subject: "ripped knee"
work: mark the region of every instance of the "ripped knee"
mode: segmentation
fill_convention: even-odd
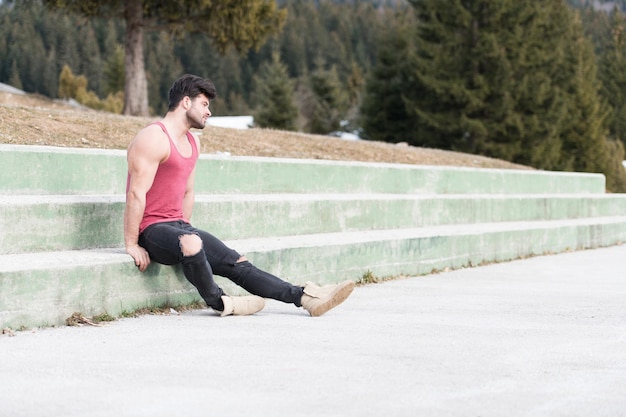
[[[188,257],[193,256],[197,254],[201,251],[203,246],[202,241],[198,235],[194,234],[187,234],[179,236],[179,243],[183,257]]]
[[[240,258],[235,262],[238,263],[245,262],[249,260],[244,256],[240,256]]]

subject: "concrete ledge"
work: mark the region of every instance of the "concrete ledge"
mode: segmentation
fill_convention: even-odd
[[[0,327],[8,327],[12,328],[63,325],[66,318],[77,311],[89,315],[110,312],[118,316],[126,311],[131,312],[141,307],[165,305],[188,304],[198,300],[197,291],[179,274],[173,268],[154,265],[144,274],[139,273],[129,257],[119,251],[107,250],[90,250],[86,251],[56,252],[27,255],[11,255],[13,265],[5,265],[0,273]]]
[[[6,145],[0,144],[0,164],[3,168],[0,172],[0,194],[100,194],[125,193],[126,167],[125,152],[116,150],[107,150],[67,148],[44,146],[18,145]]]
[[[384,194],[265,194],[261,195],[199,195],[194,210],[194,224],[225,240],[300,235],[438,226],[442,225],[521,221],[555,220],[622,215],[626,210],[626,194],[578,195],[406,195]],[[54,251],[123,246],[122,228],[124,205],[122,195],[82,196],[0,196],[0,231],[0,254]]]
[[[604,176],[596,174],[566,173],[263,158],[201,156],[197,169],[194,224],[226,240],[227,244],[247,256],[258,266],[298,285],[310,280],[323,284],[348,279],[357,280],[368,271],[378,276],[426,274],[432,271],[542,254],[612,245],[626,240],[625,195],[604,195]],[[30,327],[62,324],[75,310],[89,316],[106,312],[114,316],[146,306],[184,304],[200,300],[198,294],[177,269],[153,264],[145,274],[138,272],[130,257],[115,247],[121,246],[126,170],[125,151],[0,145],[0,302],[0,327]],[[238,294],[243,291],[227,280],[217,278],[228,293]]]
[[[230,193],[340,193],[449,194],[488,193],[502,194],[539,193],[561,194],[574,193],[605,193],[604,175],[524,170],[509,170],[392,164],[249,157],[226,157],[202,154],[197,167],[196,194]],[[124,194],[126,181],[125,151],[11,145],[0,145],[0,194]]]
[[[123,242],[123,215],[124,209],[123,196],[100,196],[86,195],[48,196],[44,195],[30,196],[0,196],[0,245],[0,254],[16,254],[24,252],[35,252],[69,250],[120,246]]]
[[[226,243],[249,257],[256,265],[296,284],[311,280],[324,284],[346,279],[358,280],[365,272],[370,271],[379,277],[393,275],[419,275],[446,268],[455,268],[489,262],[510,260],[526,256],[613,245],[626,240],[626,217],[606,217],[590,219],[457,225],[385,231],[355,232],[230,241]],[[145,274],[139,273],[129,257],[120,249],[0,255],[0,327],[27,327],[57,325],[77,310],[89,316],[106,312],[115,316],[147,305],[180,304],[198,300],[198,295],[177,269],[153,264]],[[242,291],[224,279],[217,277],[228,293],[236,294]]]

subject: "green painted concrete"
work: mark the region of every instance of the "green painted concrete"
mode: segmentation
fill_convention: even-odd
[[[519,193],[603,193],[605,189],[604,177],[592,174],[572,174],[538,171],[524,171],[392,164],[301,160],[286,160],[267,158],[243,158],[211,159],[205,157],[197,170],[200,193],[262,193],[281,192],[304,193],[369,193],[416,194]]]
[[[182,275],[177,275],[172,267],[165,271],[155,264],[146,274],[140,274],[131,262],[118,263],[75,265],[70,258],[64,266],[52,269],[39,269],[5,272],[0,272],[0,326],[13,328],[63,325],[66,319],[77,311],[89,317],[107,312],[117,317],[127,312],[132,312],[140,308],[167,305],[183,305],[199,301],[198,293],[186,281]]]
[[[298,160],[202,156],[198,166],[194,224],[215,234],[259,266],[298,285],[310,280],[323,284],[358,278],[369,271],[378,276],[413,275],[552,252],[606,246],[626,241],[626,195],[604,195],[604,176],[596,174],[563,173]],[[185,280],[179,269],[154,264],[142,275],[121,248],[126,172],[125,151],[119,151],[0,145],[0,262],[0,326],[12,328],[59,325],[76,310],[88,316],[106,312],[114,316],[146,306],[177,305],[200,301],[195,289]],[[231,294],[242,294],[242,290],[218,276],[219,283]]]
[[[452,224],[569,219],[590,217],[616,216],[626,213],[626,194],[590,195],[454,195],[442,196],[369,194],[365,195],[280,194],[276,195],[212,196],[198,196],[193,219],[196,226],[209,231],[224,240],[264,237],[422,227]],[[0,230],[5,231],[0,236],[0,254],[123,246],[123,196],[0,196]]]
[[[385,232],[332,234],[288,239],[281,242],[269,240],[234,241],[226,243],[237,248],[243,248],[255,264],[296,284],[311,280],[324,284],[346,279],[358,280],[365,272],[370,271],[380,277],[391,275],[419,275],[446,268],[458,268],[493,261],[504,261],[532,255],[612,245],[623,241],[626,231],[626,217],[598,219],[594,222],[583,220],[483,224],[462,227],[444,226],[437,228],[404,229],[390,234]],[[93,250],[42,254],[34,258],[26,254],[0,256],[0,327],[24,327],[59,325],[76,310],[88,316],[106,313],[115,316],[144,306],[175,305],[198,301],[195,291],[185,280],[178,269],[153,264],[146,273],[139,273],[128,256],[119,252]],[[217,278],[228,293],[237,294],[243,293],[222,278]]]
[[[52,251],[93,248],[114,247],[123,245],[123,217],[124,205],[120,196],[111,197],[89,196],[0,196],[0,231],[0,254]]]
[[[126,162],[123,151],[48,147],[42,146],[0,145],[0,194],[94,194],[124,192],[126,177]]]
[[[232,193],[237,194],[290,193],[368,193],[411,194],[456,194],[479,193],[504,194],[535,193],[564,194],[571,193],[605,193],[605,180],[603,175],[574,173],[463,168],[370,163],[241,157],[222,157],[202,154],[197,167],[196,194]],[[0,145],[0,164],[4,169],[0,171],[0,194],[124,194],[126,180],[126,167],[125,152],[120,150],[102,150],[9,145]]]

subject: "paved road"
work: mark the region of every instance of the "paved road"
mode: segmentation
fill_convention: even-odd
[[[167,316],[149,316],[120,320],[102,327],[70,327],[21,332],[14,337],[0,336],[0,417],[75,416],[187,416],[378,416],[492,416],[496,417],[535,416],[626,416],[626,245],[610,248],[542,257],[358,287],[345,304],[317,319],[294,307],[271,301],[264,311],[254,316],[220,318],[207,310]]]

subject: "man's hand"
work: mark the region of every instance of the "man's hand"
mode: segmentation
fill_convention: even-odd
[[[150,263],[150,258],[146,250],[142,247],[138,245],[134,245],[126,247],[126,251],[134,260],[135,264],[141,272],[144,272]]]

